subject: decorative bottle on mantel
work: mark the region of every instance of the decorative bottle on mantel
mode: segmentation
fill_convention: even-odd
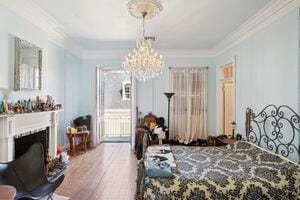
[[[32,112],[32,102],[30,98],[27,103],[27,112]]]
[[[20,101],[17,101],[16,106],[16,113],[21,113],[22,112],[22,108],[21,103]]]
[[[38,95],[36,98],[35,111],[37,111],[37,113],[40,109],[40,99]]]
[[[27,111],[27,101],[25,99],[22,104],[22,111],[26,113]]]

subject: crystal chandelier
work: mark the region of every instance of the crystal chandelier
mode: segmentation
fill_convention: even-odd
[[[137,42],[137,48],[133,50],[133,52],[128,54],[122,64],[123,68],[127,71],[131,72],[133,77],[139,80],[144,82],[157,76],[162,73],[162,70],[164,66],[163,56],[155,52],[154,51],[151,46],[151,38],[145,37],[145,19],[149,19],[155,17],[162,9],[161,4],[155,0],[131,0],[128,4],[129,11],[131,15],[137,18],[142,18],[143,22],[143,38]]]

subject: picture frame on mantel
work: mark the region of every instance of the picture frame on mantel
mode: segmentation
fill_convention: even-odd
[[[15,59],[14,82],[14,91],[38,91],[42,90],[42,56],[43,52],[41,48],[17,37],[15,37]]]

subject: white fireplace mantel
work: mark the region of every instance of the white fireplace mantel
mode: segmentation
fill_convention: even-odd
[[[14,137],[19,136],[22,134],[27,133],[41,129],[45,128],[49,128],[49,151],[51,156],[56,156],[57,138],[57,115],[60,110],[50,111],[30,113],[19,114],[9,115],[0,115],[0,162],[8,162],[14,160],[14,148],[15,150]]]

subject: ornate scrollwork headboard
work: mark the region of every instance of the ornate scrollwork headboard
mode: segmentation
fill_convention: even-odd
[[[292,109],[288,106],[284,105],[278,107],[274,105],[269,105],[256,115],[251,108],[247,108],[246,113],[246,133],[247,141],[254,143],[259,146],[278,154],[288,158],[296,162],[300,163],[300,128],[299,130],[300,122],[300,118],[298,114]]]

